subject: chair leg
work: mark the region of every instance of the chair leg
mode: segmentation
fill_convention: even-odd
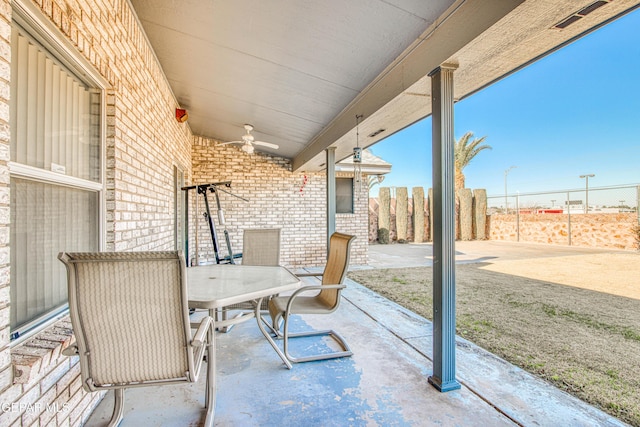
[[[207,369],[206,376],[205,399],[206,417],[204,427],[213,427],[214,423],[216,396],[216,381],[215,372],[216,368],[215,345],[215,322],[213,323],[207,333],[207,352],[206,357]],[[210,310],[210,315],[215,315],[215,310]]]
[[[283,339],[284,353],[287,359],[293,363],[297,363],[346,357],[352,356],[353,353],[343,337],[336,332],[332,330],[312,331],[308,332],[292,333],[294,334],[288,332],[288,326],[289,316],[284,316]],[[289,338],[309,337],[311,336],[328,336],[334,340],[341,348],[342,350],[329,353],[321,354],[299,357],[295,357],[290,354],[288,350],[289,344]]]
[[[276,330],[269,325],[262,317],[259,305],[255,305],[255,316],[257,320],[257,324],[259,329],[263,335],[281,359],[287,368],[287,369],[291,369],[292,367],[291,363],[280,349],[271,336],[264,327],[263,324],[268,326],[276,335],[276,339],[279,337]]]
[[[124,388],[114,389],[114,398],[115,396],[114,409],[111,418],[109,422],[108,427],[115,427],[119,425],[123,418],[124,406]]]

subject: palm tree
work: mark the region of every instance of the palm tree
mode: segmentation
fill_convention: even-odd
[[[488,145],[481,145],[487,137],[473,138],[473,132],[466,132],[455,144],[454,150],[455,172],[455,190],[460,189],[465,187],[465,177],[462,171],[480,151],[492,148]]]

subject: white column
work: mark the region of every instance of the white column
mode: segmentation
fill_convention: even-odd
[[[326,178],[327,180],[326,185],[327,207],[326,216],[327,214],[327,256],[329,252],[329,247],[330,237],[336,230],[336,188],[335,155],[336,147],[328,147],[326,150]]]
[[[453,74],[457,66],[444,64],[429,74],[432,84],[432,137],[433,189],[433,310],[433,374],[428,381],[442,393],[461,388],[455,377],[456,372],[455,361],[455,335],[456,331],[455,310],[455,215],[454,150],[453,119],[454,115]]]

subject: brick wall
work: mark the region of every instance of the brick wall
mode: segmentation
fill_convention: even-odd
[[[11,51],[10,47],[11,35],[11,8],[9,0],[0,0],[0,7],[0,405],[13,400],[5,398],[6,393],[17,394],[12,390],[13,376],[9,343],[10,303],[10,268],[9,235],[10,216],[9,173],[7,163],[10,159],[9,101],[10,85],[10,69]],[[0,424],[5,425],[2,421],[3,414],[0,406]]]
[[[244,202],[224,193],[222,197],[233,245],[241,252],[241,229],[251,227],[282,227],[282,263],[291,267],[323,265],[326,251],[325,174],[312,174],[292,173],[290,160],[258,153],[250,157],[234,146],[216,147],[212,141],[201,138],[194,138],[187,123],[177,123],[174,114],[177,103],[127,1],[87,0],[81,2],[49,1],[34,2],[44,15],[105,78],[110,86],[106,93],[105,250],[165,250],[174,248],[174,200],[173,169],[176,165],[183,171],[187,182],[233,181],[232,191],[250,201]],[[0,0],[0,426],[53,425],[81,425],[103,394],[87,394],[82,390],[77,359],[60,355],[72,339],[72,331],[68,319],[63,319],[25,342],[11,348],[9,339],[10,281],[9,227],[10,209],[8,162],[10,158],[9,100],[10,78],[11,1]],[[337,230],[358,235],[352,250],[352,264],[366,264],[367,222],[366,197],[362,197],[353,215],[341,214],[336,219]],[[203,228],[201,239],[207,237]]]
[[[34,2],[43,13],[111,85],[106,94],[106,217],[105,250],[164,250],[174,248],[173,167],[180,166],[188,178],[192,172],[190,154],[193,137],[187,124],[177,122],[174,115],[177,103],[130,6],[128,1],[90,0],[71,2],[54,0]],[[73,337],[68,320],[62,320],[25,342],[10,349],[9,336],[9,196],[9,178],[7,162],[10,158],[9,101],[10,76],[11,2],[0,0],[0,426],[53,425],[81,425],[103,394],[87,394],[82,390],[77,358],[62,357],[61,352]]]
[[[354,214],[336,214],[336,230],[338,231],[357,236],[353,242],[351,252],[350,265],[365,265],[369,262],[367,260],[368,240],[368,187],[361,189],[360,197],[354,200]],[[337,177],[348,176],[343,173],[338,173]],[[366,176],[362,179],[367,182]]]
[[[326,175],[322,173],[292,173],[289,159],[257,152],[250,156],[234,145],[217,146],[215,140],[199,137],[195,137],[192,153],[194,184],[232,181],[230,192],[247,200],[243,201],[221,191],[220,197],[234,253],[242,252],[242,229],[247,228],[281,228],[281,264],[290,267],[319,266],[324,264],[326,257]],[[367,198],[365,194],[356,204],[354,214],[337,214],[335,230],[359,236],[352,245],[351,265],[366,264],[367,234]],[[198,235],[200,259],[212,261],[213,257],[211,238],[202,215],[204,204],[200,201],[200,211],[196,212],[191,201],[190,222],[199,221]],[[210,201],[219,241],[223,244],[223,230],[217,223],[215,199],[211,196]],[[227,252],[224,246],[221,252],[225,256]],[[189,241],[196,242],[193,235]]]

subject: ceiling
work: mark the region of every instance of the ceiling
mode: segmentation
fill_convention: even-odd
[[[429,0],[269,0],[130,0],[161,64],[177,100],[177,107],[187,109],[193,134],[224,141],[239,140],[245,132],[243,124],[253,124],[255,139],[278,144],[279,150],[259,146],[255,149],[291,159],[294,171],[315,171],[325,169],[325,148],[335,146],[337,161],[347,157],[356,143],[356,116],[361,116],[359,127],[359,146],[366,147],[431,114],[430,83],[429,73],[443,63],[456,63],[459,67],[454,74],[454,98],[458,100],[470,95],[565,44],[638,7],[640,0]]]

